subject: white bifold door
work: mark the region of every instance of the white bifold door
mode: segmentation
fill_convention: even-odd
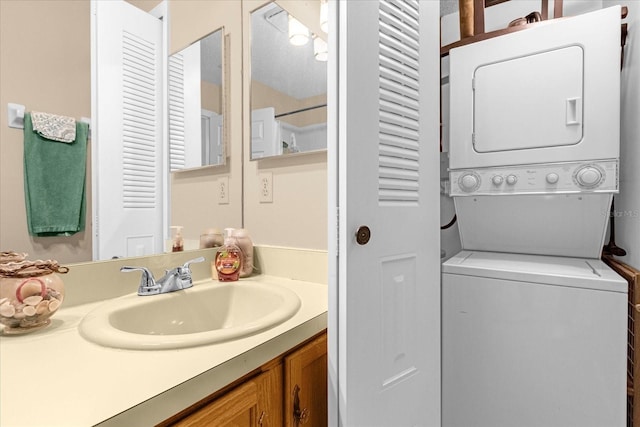
[[[329,345],[330,426],[440,426],[440,260],[439,227],[439,6],[435,1],[382,0],[378,1],[343,1],[331,3],[332,26],[330,32],[331,59],[329,65],[329,252],[330,256]]]

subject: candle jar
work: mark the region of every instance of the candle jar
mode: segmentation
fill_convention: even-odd
[[[200,235],[200,249],[219,247],[223,245],[224,241],[223,234],[217,229],[207,229],[204,234]]]
[[[40,260],[34,261],[21,260],[23,261],[0,263],[0,328],[3,334],[7,335],[28,333],[42,328],[50,324],[50,318],[60,307],[64,298],[64,284],[58,273],[66,273],[69,268],[60,266],[56,261],[50,260],[44,261]]]

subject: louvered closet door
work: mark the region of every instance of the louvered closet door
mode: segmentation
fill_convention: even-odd
[[[92,66],[95,79],[93,98],[94,127],[92,140],[94,193],[94,259],[107,259],[117,256],[135,256],[161,252],[163,248],[162,214],[164,201],[162,188],[164,168],[162,162],[162,30],[161,21],[124,1],[95,1],[92,5],[96,42]]]
[[[331,370],[337,369],[337,390],[331,391],[338,402],[339,424],[346,426],[440,426],[440,277],[439,244],[439,21],[438,1],[383,0],[339,2],[338,157],[339,252],[338,257],[338,284],[330,307],[337,307],[337,340],[331,350]],[[357,243],[356,233],[362,225],[370,228],[370,241]]]

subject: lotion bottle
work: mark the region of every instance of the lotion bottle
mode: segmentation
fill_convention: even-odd
[[[224,243],[217,253],[214,261],[219,281],[237,281],[239,277],[242,266],[242,250],[234,243],[235,239],[233,236],[233,229],[227,228],[225,231],[225,236]]]
[[[178,252],[183,251],[184,247],[184,244],[183,239],[181,233],[183,227],[181,226],[171,226],[171,228],[176,230],[176,232],[172,242],[172,252]]]

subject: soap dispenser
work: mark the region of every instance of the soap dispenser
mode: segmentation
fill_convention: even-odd
[[[235,237],[233,236],[234,228],[225,228],[225,234],[224,243],[217,253],[214,261],[219,281],[237,281],[239,277],[242,265],[242,253],[240,248],[235,243]]]
[[[183,251],[184,247],[184,244],[182,236],[182,230],[183,226],[172,226],[169,228],[177,230],[173,238],[172,243],[172,252],[179,252]]]
[[[295,153],[299,152],[299,150],[297,146],[296,136],[295,133],[292,132],[291,134],[289,148],[289,152],[291,153]]]

